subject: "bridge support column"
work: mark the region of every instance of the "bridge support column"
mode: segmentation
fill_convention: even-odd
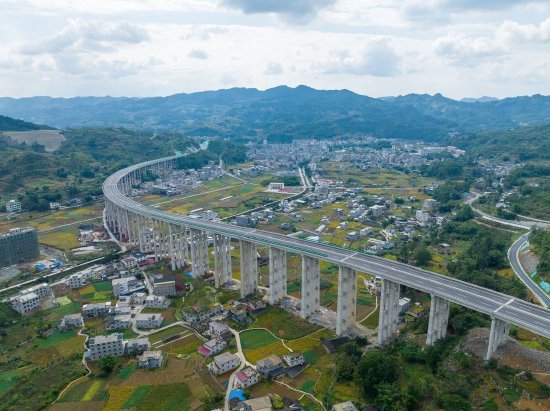
[[[193,278],[199,278],[203,276],[208,270],[208,252],[207,237],[205,232],[195,229],[191,229],[191,241],[192,263]]]
[[[339,336],[349,331],[356,321],[356,307],[357,285],[357,276],[356,271],[348,267],[341,266],[339,267],[338,290],[337,315],[336,322],[336,335]]]
[[[429,345],[433,345],[438,340],[445,337],[447,329],[448,323],[450,303],[449,301],[433,294],[431,296],[431,302],[429,320],[426,344]]]
[[[174,238],[175,234],[171,224],[168,224],[169,238],[169,247],[171,262],[171,267],[172,271],[176,271],[176,263],[177,257],[176,244],[174,240]]]
[[[214,258],[215,268],[214,270],[215,286],[217,288],[231,280],[231,257],[230,238],[220,234],[214,234]]]
[[[320,299],[320,260],[309,256],[303,255],[302,258],[302,279],[301,302],[301,317],[305,318],[307,317],[319,309]]]
[[[286,251],[271,247],[269,249],[269,302],[272,304],[278,302],[286,296],[287,292],[287,266]]]
[[[397,336],[397,326],[399,310],[398,303],[399,300],[400,284],[389,280],[383,279],[382,284],[379,307],[378,343],[381,346],[390,342]]]
[[[244,297],[257,291],[258,283],[258,278],[257,255],[256,244],[248,241],[240,240],[240,264],[241,286],[241,297]]]
[[[492,356],[499,346],[505,340],[509,333],[509,328],[510,324],[502,320],[493,317],[492,320],[487,352],[485,360],[490,360]]]

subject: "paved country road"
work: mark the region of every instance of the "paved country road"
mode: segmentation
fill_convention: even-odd
[[[550,298],[531,278],[524,270],[519,259],[519,253],[522,247],[528,240],[528,235],[522,235],[519,239],[514,242],[508,251],[508,258],[515,273],[520,279],[532,292],[544,307],[550,307]]]

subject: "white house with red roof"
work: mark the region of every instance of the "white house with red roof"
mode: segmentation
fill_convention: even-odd
[[[259,381],[259,375],[252,367],[248,366],[234,373],[236,377],[235,381],[235,385],[239,388],[246,388],[251,386],[255,384]]]

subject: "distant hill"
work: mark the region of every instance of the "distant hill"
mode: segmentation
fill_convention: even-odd
[[[464,98],[460,100],[461,102],[472,103],[485,103],[487,102],[498,101],[499,99],[495,97],[483,96],[479,98]]]
[[[44,130],[52,130],[53,128],[48,126],[40,125],[21,120],[5,116],[0,115],[0,131],[21,131]]]
[[[451,143],[465,149],[469,152],[475,155],[482,155],[485,157],[498,157],[502,158],[507,157],[516,159],[520,161],[550,161],[550,125],[541,125],[529,127],[520,127],[515,129],[495,132],[484,132],[476,134],[465,134],[454,137],[450,139]]]
[[[188,136],[219,136],[235,138],[267,138],[274,141],[287,141],[294,138],[326,138],[347,134],[373,134],[381,137],[430,140],[435,141],[447,138],[451,132],[470,133],[510,129],[520,126],[550,123],[550,97],[537,95],[496,100],[483,98],[477,102],[456,101],[437,94],[432,96],[415,94],[377,99],[357,94],[348,90],[317,90],[304,86],[294,88],[281,86],[262,91],[249,88],[238,88],[150,98],[88,97],[64,98],[36,97],[17,99],[0,97],[0,112],[37,123],[48,123],[60,128],[77,127],[125,127],[131,129],[172,130],[181,132]]]

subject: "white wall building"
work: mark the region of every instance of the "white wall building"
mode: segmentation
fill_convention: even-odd
[[[83,316],[79,313],[75,313],[77,314],[69,314],[64,316],[58,327],[61,330],[65,330],[75,328],[79,328],[84,326]]]
[[[137,357],[138,367],[143,368],[160,368],[163,362],[163,358],[162,351],[159,350],[155,351],[146,351],[142,354]]]
[[[125,348],[125,342],[121,333],[115,333],[108,335],[102,335],[90,338],[88,341],[88,350],[86,353],[86,357],[94,361],[109,355],[116,356],[120,356],[124,354]]]
[[[131,315],[114,315],[110,320],[107,325],[107,328],[113,330],[120,330],[127,329],[131,327]]]
[[[235,373],[236,378],[235,380],[235,384],[237,388],[246,388],[251,386],[255,384],[259,381],[259,375],[252,367],[248,366],[240,370]]]
[[[142,353],[150,349],[150,345],[149,341],[147,337],[144,337],[140,338],[130,339],[127,341],[126,348],[126,352],[130,354],[138,353]]]
[[[222,323],[214,321],[213,321],[209,323],[209,329],[210,335],[214,337],[218,337],[220,336],[229,330],[228,326]]]
[[[139,328],[148,329],[155,328],[159,328],[163,320],[163,316],[159,314],[139,314],[135,316],[136,327]]]
[[[145,306],[149,308],[164,308],[168,307],[169,303],[167,300],[165,296],[157,295],[150,295],[145,298]]]
[[[85,317],[97,317],[104,316],[108,315],[112,307],[110,301],[102,303],[84,304],[82,308],[82,315]]]
[[[130,277],[114,279],[112,281],[113,293],[116,299],[120,295],[129,293],[130,289],[130,286],[137,284],[137,280],[135,276],[128,276]]]
[[[175,279],[172,277],[166,278],[162,278],[154,277],[152,280],[153,294],[161,296],[176,296],[177,294],[175,283]]]
[[[87,283],[87,277],[85,274],[81,273],[76,273],[71,275],[70,275],[66,281],[67,284],[69,288],[74,289],[84,287]]]
[[[214,358],[213,362],[208,365],[209,371],[216,375],[220,375],[233,369],[237,368],[240,364],[240,360],[238,356],[229,352],[225,352],[215,357]]]
[[[34,311],[40,306],[40,300],[39,295],[34,292],[16,296],[10,299],[11,304],[13,309],[23,315],[25,315]]]
[[[16,212],[20,212],[22,209],[21,202],[16,200],[9,200],[5,205],[6,209],[6,212],[11,213]]]

